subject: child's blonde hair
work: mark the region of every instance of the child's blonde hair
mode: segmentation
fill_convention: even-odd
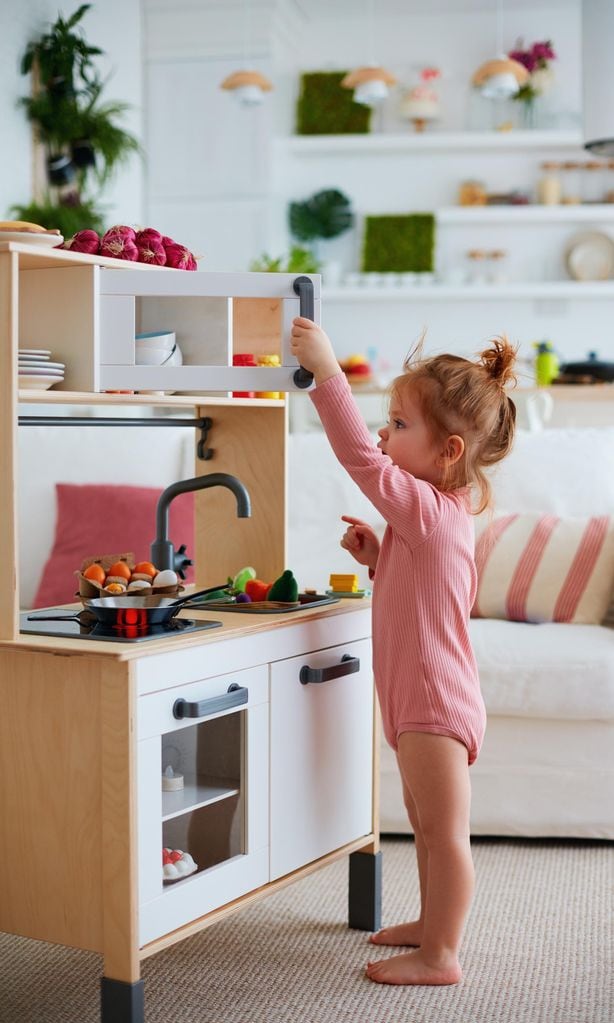
[[[512,449],[517,409],[504,388],[517,382],[513,369],[518,350],[504,337],[492,339],[491,346],[480,353],[478,361],[472,361],[455,355],[447,354],[421,358],[423,339],[404,362],[404,372],[392,382],[390,393],[402,405],[404,396],[410,394],[418,402],[423,416],[434,437],[443,439],[454,434],[461,436],[464,442],[464,451],[460,459],[446,468],[438,489],[450,491],[471,485],[477,492],[477,501],[472,511],[477,514],[489,507],[491,500],[491,485],[484,470],[499,462]]]

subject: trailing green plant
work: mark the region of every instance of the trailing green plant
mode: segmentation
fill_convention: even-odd
[[[86,42],[80,22],[92,5],[83,3],[69,18],[58,17],[47,32],[28,43],[21,62],[21,73],[33,75],[33,93],[19,101],[45,150],[47,161],[48,188],[42,202],[14,208],[38,210],[47,218],[53,217],[52,226],[66,232],[62,225],[70,224],[76,230],[100,225],[102,219],[93,187],[103,188],[119,165],[141,149],[137,138],[121,126],[120,120],[129,108],[127,103],[102,100],[102,93],[106,83],[101,80],[93,60],[105,51]]]
[[[333,239],[350,228],[355,220],[351,209],[350,200],[338,189],[327,189],[316,193],[304,202],[293,202],[289,204],[288,217],[291,234],[300,241],[310,242],[320,239]]]
[[[432,272],[434,267],[435,219],[432,213],[421,214],[370,216],[365,217],[365,228],[362,258],[362,270],[366,272]]]
[[[341,88],[341,82],[347,73],[345,70],[334,72],[310,72],[302,74],[300,92],[297,104],[297,133],[302,135],[322,134],[368,133],[370,126],[371,108],[353,101],[353,91]]]
[[[249,267],[250,271],[263,272],[304,273],[308,274],[319,273],[321,268],[318,261],[309,249],[298,246],[292,246],[287,256],[270,257],[266,252],[252,261]]]

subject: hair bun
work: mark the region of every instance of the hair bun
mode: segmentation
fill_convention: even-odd
[[[514,370],[517,354],[517,347],[511,344],[505,336],[492,339],[491,346],[480,353],[480,361],[489,376],[502,387],[516,384],[516,376]]]

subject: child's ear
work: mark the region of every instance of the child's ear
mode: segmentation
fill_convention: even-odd
[[[447,438],[444,446],[441,457],[448,465],[452,465],[459,461],[464,452],[465,446],[463,438],[458,435],[452,435]]]

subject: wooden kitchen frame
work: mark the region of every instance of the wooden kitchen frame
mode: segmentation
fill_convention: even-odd
[[[152,405],[152,398],[79,392],[17,392],[18,345],[31,341],[20,326],[29,319],[20,305],[20,287],[28,271],[121,267],[128,280],[135,269],[118,261],[6,242],[0,246],[0,553],[3,564],[15,566],[0,582],[0,786],[0,854],[11,867],[0,881],[0,930],[103,954],[102,1023],[143,1023],[145,1015],[141,960],[342,856],[350,859],[349,922],[354,928],[377,929],[380,915],[381,863],[378,834],[377,755],[378,720],[370,670],[370,611],[365,601],[347,601],[290,615],[189,614],[223,621],[222,629],[134,644],[20,634],[17,499],[17,432],[20,401],[41,404]],[[259,761],[267,818],[244,850],[260,882],[202,913],[195,899],[193,916],[164,933],[156,907],[173,904],[165,894],[147,904],[156,937],[142,941],[144,905],[140,904],[139,881],[150,852],[139,835],[144,799],[140,782],[143,712],[167,688],[171,702],[187,688],[215,686],[237,676],[261,680],[269,680],[256,713],[270,744]],[[286,566],[286,402],[179,395],[154,399],[156,405],[187,409],[213,420],[208,442],[215,451],[213,463],[195,459],[194,475],[225,471],[237,476],[250,492],[253,516],[236,527],[234,497],[217,488],[196,494],[196,586],[212,585],[227,574],[230,553],[238,565],[255,562],[264,578],[277,576]],[[275,701],[287,699],[297,664],[337,665],[359,648],[362,662],[359,673],[325,684],[295,688],[296,729],[313,727],[301,740],[316,745],[322,772],[306,780],[303,793],[291,793],[300,810],[316,814],[308,853],[270,849],[270,835],[282,835],[286,812],[282,782],[289,753],[274,747],[281,712]],[[236,315],[265,347],[269,330],[244,307]],[[354,775],[362,779],[356,810],[346,817],[348,788]],[[332,813],[320,822],[321,785],[330,785]],[[192,892],[205,891],[207,871],[196,874]],[[152,274],[178,274],[182,271],[153,270]],[[356,720],[344,719],[349,706]],[[268,315],[277,316],[273,298]],[[47,318],[53,322],[52,296]]]

